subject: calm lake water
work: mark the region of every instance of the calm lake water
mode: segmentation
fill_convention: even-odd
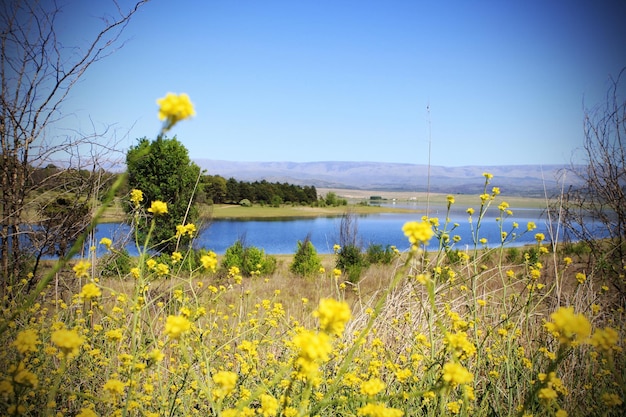
[[[341,217],[318,217],[314,218],[246,220],[214,220],[195,240],[194,247],[209,249],[221,254],[239,239],[243,239],[248,246],[254,246],[264,249],[267,254],[294,254],[297,248],[297,242],[305,239],[308,234],[318,252],[322,254],[332,253],[334,244],[338,243],[339,232]],[[407,221],[420,221],[423,213],[407,214],[386,213],[361,216],[357,216],[358,235],[364,248],[371,244],[394,245],[401,250],[406,250],[410,246],[402,231],[402,227]],[[550,235],[546,219],[542,219],[542,209],[512,209],[515,215],[505,220],[503,230],[511,234],[513,222],[519,223],[518,238],[508,246],[517,246],[534,242],[534,234],[543,232],[548,240]],[[461,235],[461,240],[457,245],[458,249],[473,248],[473,240],[467,214],[463,211],[451,214],[451,222],[460,224],[450,235]],[[478,238],[486,238],[489,245],[500,245],[500,230],[495,218],[500,213],[495,208],[486,215],[482,222]],[[96,234],[96,243],[103,237],[113,238],[114,242],[130,237],[130,229],[126,224],[99,224]],[[439,217],[442,228],[445,215],[445,208],[439,209],[431,209],[431,217]],[[535,222],[538,228],[533,231],[523,234],[529,221]],[[131,254],[138,253],[133,243],[126,246]],[[434,238],[429,247],[436,248],[439,242]],[[98,251],[103,253],[104,248],[99,247]]]

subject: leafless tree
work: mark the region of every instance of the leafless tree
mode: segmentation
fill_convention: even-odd
[[[30,177],[37,163],[43,163],[61,152],[70,153],[69,167],[82,171],[85,158],[77,158],[86,143],[97,143],[87,135],[71,135],[61,140],[52,141],[45,138],[52,126],[64,116],[62,107],[72,89],[90,67],[122,46],[121,36],[131,19],[148,0],[135,2],[129,10],[113,0],[106,4],[112,9],[102,14],[99,27],[95,29],[93,36],[85,45],[67,45],[61,39],[60,17],[63,8],[54,1],[22,0],[9,0],[0,4],[0,138],[2,153],[0,160],[0,277],[3,287],[18,276],[25,255],[21,233],[26,233],[22,226],[25,222],[25,207],[34,189]],[[56,202],[58,210],[48,210],[48,214],[61,215],[77,215],[79,206],[89,195],[85,193],[88,188],[83,181],[71,190],[74,198]],[[90,155],[88,163],[91,167],[92,181],[97,178],[100,168],[94,155]],[[57,218],[57,222],[64,223],[68,218]],[[44,203],[42,208],[49,207],[49,203]],[[59,204],[67,206],[61,211]],[[39,214],[47,212],[44,208]]]
[[[626,101],[625,86],[626,68],[623,68],[616,79],[612,79],[604,102],[596,107],[586,111],[584,122],[584,131],[585,137],[582,149],[584,164],[571,164],[566,174],[578,184],[570,186],[563,196],[563,218],[566,231],[570,236],[587,244],[591,250],[591,260],[595,269],[612,279],[614,285],[624,296],[626,288],[622,279],[626,262],[626,148]]]

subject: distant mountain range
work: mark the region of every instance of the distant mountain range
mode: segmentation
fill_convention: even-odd
[[[262,181],[275,182],[314,186],[320,188],[333,188],[399,191],[427,191],[429,170],[427,165],[397,163],[328,161],[324,162],[243,162],[201,159],[194,159],[196,163],[210,175],[219,175],[226,178],[234,178],[240,181]],[[550,195],[561,189],[561,173],[565,165],[509,165],[505,166],[472,166],[454,167],[430,166],[430,191],[440,193],[475,193],[482,192],[485,179],[482,174],[488,172],[494,175],[491,185],[500,187],[502,191],[509,195],[544,196],[544,186]]]

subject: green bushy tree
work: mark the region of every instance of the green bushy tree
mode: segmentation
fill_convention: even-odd
[[[167,203],[168,211],[166,215],[155,217],[156,226],[152,233],[152,241],[158,251],[172,252],[181,245],[186,246],[189,242],[189,237],[185,235],[180,242],[172,237],[176,234],[176,225],[195,223],[199,218],[198,210],[195,204],[195,192],[196,184],[200,174],[200,168],[190,160],[187,149],[175,137],[170,139],[159,136],[156,140],[151,141],[146,138],[139,139],[138,143],[128,151],[126,159],[128,170],[128,181],[130,189],[140,189],[145,196],[142,203],[145,209],[156,199]],[[136,226],[140,236],[145,236],[151,223],[146,219],[140,219]],[[129,212],[133,209],[129,203],[125,208]]]
[[[299,276],[308,276],[319,272],[322,266],[321,261],[314,246],[310,240],[310,236],[307,236],[304,241],[297,241],[297,250],[294,256],[293,261],[290,265],[290,271]]]
[[[226,250],[222,262],[222,268],[229,269],[234,266],[238,267],[244,276],[251,276],[256,274],[261,275],[267,275],[273,273],[276,268],[276,258],[266,255],[263,250],[253,246],[245,246],[242,240],[238,240]]]

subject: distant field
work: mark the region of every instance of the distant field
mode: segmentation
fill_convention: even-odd
[[[389,201],[394,199],[399,202],[416,202],[425,207],[428,201],[434,205],[447,205],[446,197],[450,194],[440,193],[431,193],[429,200],[427,193],[423,192],[390,191],[380,190],[338,189],[330,188],[317,188],[318,194],[323,196],[330,192],[334,192],[339,197],[347,199],[352,203],[368,199],[372,196],[378,196]],[[542,208],[546,206],[546,200],[542,198],[511,196],[499,195],[496,201],[507,201],[512,207],[525,208]],[[474,194],[453,194],[455,198],[455,206],[460,206],[475,207],[480,204],[479,196]]]

